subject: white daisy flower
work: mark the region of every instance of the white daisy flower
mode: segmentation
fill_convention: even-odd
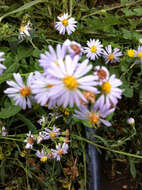
[[[42,135],[44,140],[52,139],[52,140],[56,137],[60,135],[60,128],[56,128],[54,125],[52,130],[51,130],[47,128],[45,128],[45,130],[41,132],[41,136]]]
[[[108,45],[103,52],[103,56],[105,60],[106,65],[108,62],[113,63],[120,62],[119,57],[122,56],[122,51],[121,53],[120,49],[116,48],[115,47],[113,52],[112,49],[111,45]]]
[[[28,149],[32,149],[33,147],[33,146],[35,139],[33,135],[32,136],[31,132],[30,130],[28,134],[27,132],[27,138],[23,141],[27,143],[26,144],[25,148]]]
[[[139,58],[139,59],[142,64],[142,46],[138,46],[138,48],[136,52],[134,53],[136,53],[136,57]]]
[[[32,93],[35,95],[34,98],[37,102],[39,104],[42,106],[48,105],[47,106],[48,108],[55,107],[56,105],[56,101],[54,100],[52,100],[52,98],[49,94],[50,90],[52,89],[53,85],[50,84],[50,78],[45,76],[43,76],[43,74],[38,73],[34,78],[33,82],[32,80],[31,90],[32,88]]]
[[[15,82],[13,81],[7,81],[7,84],[11,87],[7,89],[3,92],[5,93],[9,96],[7,97],[13,98],[14,102],[15,100],[15,105],[18,105],[21,106],[25,111],[26,107],[31,108],[31,101],[33,97],[31,96],[32,92],[31,89],[31,85],[33,78],[33,73],[32,73],[28,76],[26,86],[24,83],[22,79],[22,78],[19,73],[14,73],[13,76],[14,76]]]
[[[7,67],[2,64],[0,64],[0,76],[6,68]],[[0,52],[0,62],[1,62],[5,61],[5,57],[4,59],[3,56],[5,53],[4,52]]]
[[[67,48],[68,47],[64,44],[62,45],[58,44],[56,47],[56,52],[53,48],[53,47],[49,45],[48,47],[49,51],[46,51],[45,54],[40,54],[39,65],[44,68],[45,73],[47,72],[49,68],[51,63],[54,63],[58,65],[58,60],[63,59],[64,59],[66,54]]]
[[[108,80],[109,76],[109,72],[106,67],[102,66],[96,66],[94,69],[95,73],[94,71],[95,81],[99,84],[97,85],[102,85],[102,83]]]
[[[48,158],[48,153],[42,149],[40,152],[39,149],[36,153],[36,156],[39,157],[41,162],[46,162]]]
[[[77,21],[75,21],[75,19],[69,15],[67,14],[69,13],[65,13],[61,16],[56,17],[58,18],[59,22],[56,22],[55,28],[59,31],[59,33],[64,35],[65,33],[66,31],[69,36],[72,32],[74,32],[76,27]]]
[[[84,53],[88,55],[86,55],[87,57],[88,58],[92,60],[94,60],[98,58],[101,54],[103,50],[102,46],[103,48],[103,46],[99,40],[97,39],[98,40],[92,39],[89,40],[91,41],[87,41],[87,45],[89,46],[84,48]]]
[[[50,90],[50,96],[54,99],[58,98],[58,105],[62,105],[66,108],[69,104],[72,108],[75,102],[78,107],[80,105],[81,101],[81,99],[86,102],[86,100],[83,95],[81,91],[82,90],[86,90],[94,92],[96,95],[99,91],[93,86],[95,86],[94,77],[93,75],[83,76],[85,75],[92,69],[92,65],[88,65],[88,60],[84,60],[82,63],[78,64],[78,60],[79,60],[78,56],[75,56],[73,60],[68,54],[65,58],[65,61],[61,60],[58,62],[58,66],[54,64],[52,64],[52,68],[50,68],[48,72],[54,77],[56,77],[54,79],[50,79],[50,85],[54,85]]]
[[[33,29],[31,28],[29,22],[28,24],[24,26],[20,26],[19,33],[20,31],[18,38],[20,40],[22,40],[27,37],[31,37],[31,35],[29,31]]]
[[[122,91],[122,90],[117,87],[121,85],[122,85],[122,81],[121,80],[116,78],[114,74],[107,80],[108,81],[103,82],[101,86],[102,94],[99,98],[98,101],[100,105],[101,106],[105,104],[106,103],[107,105],[114,106],[117,104],[119,98],[120,99],[121,99]]]
[[[108,105],[107,104],[101,105],[100,105],[98,101],[93,105],[93,106],[90,112],[90,109],[89,111],[87,107],[82,105],[82,107],[81,105],[79,109],[81,110],[79,111],[75,110],[75,117],[76,117],[81,120],[88,120],[89,122],[93,127],[100,126],[101,122],[102,123],[107,126],[111,126],[111,123],[104,119],[111,113],[114,112],[115,108],[110,109]]]
[[[67,152],[68,148],[68,144],[64,143],[63,142],[62,146],[60,142],[57,146],[56,144],[56,151],[55,149],[51,149],[54,159],[55,157],[57,161],[60,161],[62,155],[69,153]]]
[[[77,55],[81,58],[82,52],[83,50],[80,44],[74,41],[70,41],[68,38],[64,43],[65,46],[66,44],[67,48],[67,49],[69,53],[72,58]]]

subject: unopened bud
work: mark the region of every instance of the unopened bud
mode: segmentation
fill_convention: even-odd
[[[135,122],[134,118],[128,118],[127,121],[128,124],[133,125]]]

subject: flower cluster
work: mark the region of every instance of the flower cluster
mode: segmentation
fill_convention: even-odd
[[[49,148],[47,144],[47,146],[44,145],[45,148],[40,151],[38,149],[36,152],[36,156],[39,157],[41,162],[46,162],[48,158],[49,159],[55,159],[59,162],[62,156],[62,155],[67,154],[68,148],[68,142],[66,140],[67,137],[63,137],[60,138],[61,132],[60,132],[60,128],[57,128],[55,125],[51,128],[53,129],[47,128],[46,128],[42,131],[38,133],[40,134],[36,137],[30,133],[32,132],[30,130],[28,134],[27,133],[27,138],[23,141],[26,142],[25,149],[33,149],[33,145],[34,145],[36,141],[37,144],[41,144],[42,140],[43,141],[51,140],[53,145],[54,143],[55,145],[55,149],[51,148]],[[62,132],[62,134],[65,134],[66,135],[65,132]],[[61,139],[62,141],[64,138],[64,140],[61,144]]]
[[[94,124],[98,124],[101,122],[108,126],[111,125],[103,120],[106,116],[114,111],[119,99],[121,99],[122,91],[119,87],[122,83],[114,74],[110,76],[108,69],[103,66],[96,66],[94,67],[90,64],[88,59],[81,61],[81,56],[84,52],[82,46],[78,43],[67,39],[62,45],[58,44],[55,51],[52,46],[49,46],[49,51],[46,51],[45,54],[41,54],[39,62],[40,66],[43,67],[44,72],[42,73],[37,71],[29,75],[25,84],[22,78],[18,72],[13,74],[15,81],[7,81],[7,84],[11,87],[4,91],[9,97],[14,99],[16,105],[20,105],[24,110],[26,107],[31,108],[32,102],[36,102],[42,106],[47,105],[48,108],[61,106],[65,108],[68,106],[74,107],[75,104],[81,112],[76,111],[78,119],[79,118],[89,119],[90,123]],[[119,62],[119,56],[123,55],[116,47],[113,52],[110,44],[104,51],[101,44],[99,40],[92,40],[88,44],[93,54],[87,53],[88,58],[94,59],[103,54],[107,64],[109,57],[111,57],[110,62]],[[88,108],[82,106],[86,106],[89,102],[88,98],[92,99],[93,96],[97,96],[92,104],[92,110],[85,110]],[[39,142],[43,135],[45,139],[50,139],[50,131],[49,129],[41,133],[39,140]],[[86,48],[86,52],[90,50]]]

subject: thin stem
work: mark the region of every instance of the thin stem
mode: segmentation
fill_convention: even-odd
[[[72,15],[72,0],[70,0],[70,15]]]
[[[73,135],[71,136],[78,140],[81,140],[90,144],[91,144],[96,147],[109,151],[119,154],[125,155],[125,156],[137,158],[142,159],[142,156],[134,154],[128,153],[125,152],[112,149],[106,147],[95,143],[94,142],[79,136],[71,134]]]
[[[127,3],[123,5],[117,5],[117,6],[106,9],[102,10],[105,12],[106,10],[106,12],[111,11],[117,9],[118,9],[129,6],[135,5],[141,2],[142,2],[142,0],[140,0],[136,2]],[[97,15],[95,14],[99,14],[103,11],[101,10],[94,12],[89,14],[82,17],[82,21],[85,17],[86,18],[90,16]]]

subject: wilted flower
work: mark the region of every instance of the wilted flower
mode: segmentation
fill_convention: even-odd
[[[26,105],[29,108],[31,108],[31,100],[32,98],[31,93],[32,95],[31,89],[31,85],[32,81],[33,73],[32,73],[28,76],[26,86],[24,83],[20,74],[18,73],[14,73],[13,75],[16,82],[12,81],[7,81],[7,83],[10,87],[11,88],[7,88],[4,92],[4,93],[8,94],[8,97],[13,98],[14,102],[15,100],[15,105],[19,105],[20,106],[24,109],[26,109]]]
[[[27,143],[26,144],[25,148],[28,149],[32,149],[33,147],[33,146],[35,139],[33,135],[32,136],[31,132],[30,130],[28,134],[27,132],[27,138],[23,141]]]
[[[56,144],[56,151],[55,149],[51,149],[52,153],[54,157],[54,159],[55,157],[57,161],[60,161],[62,155],[67,154],[68,146],[68,144],[64,143],[63,142],[62,146],[60,142],[57,146]]]
[[[75,19],[69,15],[67,14],[69,13],[65,13],[62,15],[57,17],[59,21],[60,22],[56,22],[55,28],[59,31],[59,33],[64,35],[65,33],[66,31],[69,36],[72,32],[74,32],[76,27],[77,21],[75,21]]]
[[[94,69],[95,73],[94,71],[95,81],[96,81],[98,85],[102,85],[102,83],[108,80],[109,76],[109,72],[106,67],[102,66],[96,66]]]
[[[133,125],[135,122],[134,118],[128,118],[127,121],[128,124]]]
[[[98,58],[101,54],[103,50],[102,46],[103,48],[103,46],[99,40],[97,39],[98,40],[92,39],[89,40],[91,41],[87,41],[87,45],[89,46],[84,48],[84,53],[88,55],[85,55],[92,60],[94,60]]]
[[[65,46],[66,44],[68,52],[72,58],[77,55],[80,57],[81,57],[82,53],[82,48],[80,44],[74,41],[71,41],[67,39],[64,43]]]
[[[106,65],[108,62],[113,63],[120,62],[119,57],[123,55],[122,54],[120,50],[121,49],[115,48],[114,48],[113,52],[112,49],[111,45],[108,45],[105,49],[104,51],[103,49],[103,56],[105,60]]]

